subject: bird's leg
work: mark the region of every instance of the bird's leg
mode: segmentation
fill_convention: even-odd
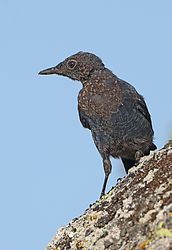
[[[111,172],[112,166],[109,158],[105,157],[107,158],[103,158],[103,164],[105,175],[105,176],[102,189],[100,197],[102,197],[105,193],[106,186],[108,179],[109,175]]]

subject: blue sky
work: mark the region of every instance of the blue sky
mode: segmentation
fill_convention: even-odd
[[[0,65],[1,69],[0,94],[0,113],[1,119],[0,128],[0,171],[0,195],[1,199],[0,216],[0,236],[2,249],[17,250],[44,249],[58,228],[66,224],[73,218],[78,216],[92,203],[99,197],[104,175],[101,159],[92,141],[91,134],[80,125],[77,110],[77,96],[82,84],[66,78],[54,76],[45,77],[36,75],[42,69],[55,65],[66,57],[81,50],[92,52],[100,56],[106,65],[110,69],[121,78],[131,83],[144,96],[152,116],[155,133],[155,142],[160,149],[172,134],[171,95],[172,91],[171,76],[172,54],[172,26],[172,4],[171,0],[161,1],[114,0],[104,1],[55,0],[47,1],[40,0],[21,1],[1,0],[0,6],[1,40],[0,52],[1,56]],[[117,178],[124,175],[124,170],[119,160],[113,160],[113,171],[108,184],[108,190],[115,185]]]

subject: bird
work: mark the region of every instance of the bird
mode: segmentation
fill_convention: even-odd
[[[155,150],[156,146],[153,141],[154,133],[150,114],[143,96],[139,94],[133,86],[127,82],[121,79],[105,66],[101,58],[92,53],[80,51],[75,54],[68,57],[53,67],[42,70],[37,74],[42,75],[48,75],[55,74],[67,77],[73,80],[81,81],[82,87],[78,95],[78,107],[79,117],[83,127],[89,129],[91,132],[93,140],[102,158],[104,173],[104,178],[100,196],[101,198],[105,193],[108,179],[112,169],[112,166],[110,158],[119,158],[122,160],[126,173],[128,173],[129,169],[139,162],[141,157],[149,154],[151,150]]]

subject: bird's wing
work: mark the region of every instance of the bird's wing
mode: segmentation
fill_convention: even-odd
[[[152,124],[151,117],[146,104],[144,99],[143,96],[140,95],[133,86],[126,82],[120,79],[119,79],[122,83],[125,89],[125,93],[130,97],[128,98],[132,98],[133,102],[134,105],[137,110],[146,118],[149,123],[152,129]]]
[[[143,97],[140,95],[139,95],[137,100],[136,101],[138,111],[148,120],[152,128],[152,124],[151,117],[146,104]]]
[[[116,138],[121,137],[122,138],[126,136],[128,137],[126,138],[133,138],[133,136],[138,137],[146,137],[144,136],[153,134],[152,124],[150,115],[147,107],[143,97],[140,95],[138,93],[131,85],[121,80],[119,80],[118,85],[119,88],[122,93],[119,103],[118,107],[113,109],[111,113],[111,119],[110,119],[114,127],[113,134]]]

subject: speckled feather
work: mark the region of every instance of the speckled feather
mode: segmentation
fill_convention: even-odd
[[[80,52],[68,58],[56,66],[42,71],[38,74],[57,74],[69,77],[70,79],[81,81],[83,86],[78,96],[78,108],[80,120],[84,127],[90,129],[96,146],[103,159],[103,163],[105,174],[105,179],[101,195],[104,194],[107,180],[111,170],[110,156],[117,158],[121,158],[124,164],[126,171],[136,163],[141,156],[149,154],[150,150],[156,149],[156,147],[153,143],[153,133],[151,118],[144,99],[135,89],[132,85],[120,79],[108,69],[104,65],[101,59],[95,55],[87,52]]]

